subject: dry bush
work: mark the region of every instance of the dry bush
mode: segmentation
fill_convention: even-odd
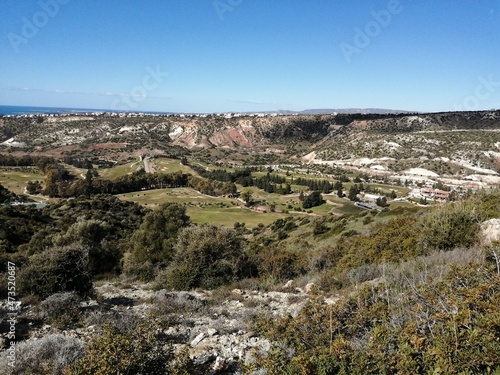
[[[103,311],[96,310],[98,311],[93,311],[87,314],[84,320],[86,326],[97,326],[94,328],[100,329],[107,324],[111,324],[115,326],[121,332],[125,332],[129,333],[133,331],[143,320],[140,316],[132,311],[127,310],[119,311],[115,310]]]
[[[206,312],[206,302],[189,293],[177,293],[159,292],[153,302],[152,314],[156,316],[163,316],[171,314],[200,313]]]
[[[446,275],[452,265],[465,266],[472,263],[476,263],[480,264],[484,263],[485,254],[480,247],[473,247],[468,249],[461,248],[450,251],[441,251],[435,252],[427,256],[422,256],[412,260],[397,264],[385,264],[378,267],[382,269],[383,277],[388,287],[396,291],[405,291],[409,286],[415,288],[420,285],[426,284],[432,281],[439,281]]]
[[[5,351],[0,357],[0,373],[7,375],[22,375],[45,374],[51,374],[60,375],[64,374],[65,367],[72,364],[84,355],[84,347],[82,342],[78,339],[57,334],[52,334],[35,341],[28,341],[17,344],[16,349],[16,361],[14,367],[8,366]]]

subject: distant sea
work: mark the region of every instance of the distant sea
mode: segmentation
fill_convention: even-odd
[[[110,110],[94,109],[71,108],[51,107],[44,107],[22,106],[10,106],[0,105],[0,115],[19,115],[42,114],[62,114],[75,113],[98,112],[104,112]]]

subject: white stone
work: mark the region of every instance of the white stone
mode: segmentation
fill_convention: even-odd
[[[203,332],[199,334],[192,340],[191,345],[193,347],[199,344],[205,337],[205,332],[204,334]]]

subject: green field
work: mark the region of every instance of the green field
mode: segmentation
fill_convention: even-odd
[[[226,198],[212,197],[201,194],[190,188],[177,188],[173,189],[152,190],[118,195],[119,198],[128,201],[132,201],[150,208],[155,208],[160,204],[166,202],[173,202],[183,204],[187,207],[187,213],[191,218],[194,223],[210,223],[227,226],[233,226],[235,222],[245,222],[247,227],[254,227],[261,223],[266,225],[271,223],[279,218],[283,218],[290,215],[283,213],[277,213],[269,212],[263,213],[246,208],[241,202],[235,199]],[[297,215],[300,213],[293,213]]]
[[[0,182],[4,187],[18,195],[25,194],[24,190],[26,186],[29,181],[37,181],[43,182],[44,176],[35,168],[5,167],[0,168]]]
[[[290,215],[297,216],[308,215],[308,213],[295,210],[302,207],[297,195],[282,196],[275,194],[266,193],[256,188],[252,188],[255,204],[268,212],[261,212],[245,207],[243,203],[238,200],[229,198],[213,197],[201,194],[190,188],[176,188],[174,189],[163,189],[135,192],[118,195],[120,199],[134,202],[153,209],[162,203],[173,202],[186,205],[188,214],[194,223],[212,223],[220,225],[231,226],[236,222],[245,222],[248,227],[256,227],[259,223],[268,224],[279,218],[283,218]],[[354,214],[364,211],[346,199],[339,198],[335,195],[323,195],[327,203],[307,210],[311,216]],[[276,212],[271,212],[268,207],[274,204]]]
[[[97,169],[98,174],[101,178],[110,180],[114,180],[127,174],[132,173],[143,167],[143,161],[136,160],[125,164],[119,164],[114,166],[110,168]]]
[[[180,160],[176,159],[162,158],[155,158],[150,160],[155,172],[160,173],[172,173],[176,172],[189,173],[195,175],[196,173],[188,166],[182,165]]]

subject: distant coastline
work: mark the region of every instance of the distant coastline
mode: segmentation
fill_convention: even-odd
[[[62,115],[75,114],[98,113],[136,113],[156,115],[162,115],[181,114],[192,115],[209,114],[211,113],[180,112],[156,111],[145,111],[143,110],[131,111],[104,109],[78,108],[52,107],[22,106],[16,106],[0,105],[0,115],[7,116],[31,116],[39,114],[42,115]],[[241,114],[288,115],[312,115],[327,114],[331,115],[342,114],[408,114],[412,113],[417,114],[423,112],[375,108],[338,108],[334,109],[309,109],[298,111],[285,110],[265,111],[234,111],[212,112],[215,113],[223,114],[237,113]]]
[[[24,106],[14,106],[0,105],[0,115],[12,115],[16,116],[21,115],[51,114],[63,114],[95,112],[109,112],[109,110],[97,109],[72,108],[56,107],[46,107]]]

